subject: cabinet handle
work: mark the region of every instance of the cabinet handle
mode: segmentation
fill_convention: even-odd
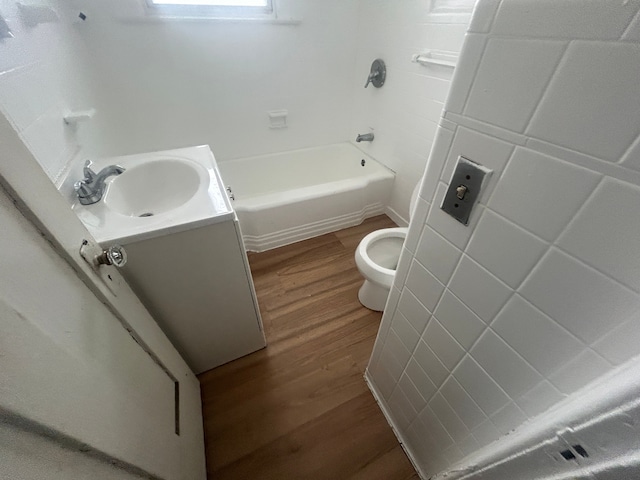
[[[118,268],[121,268],[126,265],[127,261],[127,254],[125,249],[120,245],[114,244],[107,249],[103,251],[101,255],[96,256],[96,260],[97,264],[102,265],[112,265]]]

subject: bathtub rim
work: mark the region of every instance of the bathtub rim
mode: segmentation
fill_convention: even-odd
[[[241,173],[243,166],[259,161],[262,165],[271,158],[286,155],[285,161],[295,161],[295,154],[306,155],[312,150],[315,159],[322,158],[322,151],[334,155],[338,152],[346,156],[347,161],[353,160],[342,177],[312,185],[296,186],[279,191],[268,191],[263,193],[244,195],[233,192],[236,197],[232,204],[238,218],[246,250],[254,252],[261,252],[360,224],[368,218],[389,212],[388,204],[396,172],[349,142],[331,144],[248,157],[220,162],[220,170],[226,185],[233,189],[235,178],[225,178],[225,171],[230,162],[239,162],[233,167],[241,169],[230,172],[236,178]],[[315,206],[314,201],[322,202],[322,198],[327,199],[326,215],[322,215]],[[360,170],[359,165],[361,158],[374,167]],[[284,183],[288,187],[294,183],[287,179]],[[247,181],[251,185],[255,177]],[[290,224],[286,223],[288,218],[292,220]],[[320,211],[325,205],[320,205]]]

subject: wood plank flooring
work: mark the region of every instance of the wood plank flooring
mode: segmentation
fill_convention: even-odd
[[[262,253],[249,255],[268,345],[265,349],[200,375],[202,393],[208,479],[333,479],[403,480],[418,478],[364,382],[363,374],[373,346],[381,315],[362,307],[357,300],[357,292],[362,281],[352,257],[360,239],[373,230],[395,226],[386,215],[367,220],[359,226]]]

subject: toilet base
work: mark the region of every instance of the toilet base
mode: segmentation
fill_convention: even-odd
[[[358,293],[358,298],[361,304],[367,308],[374,311],[383,311],[391,288],[385,288],[375,284],[366,279]]]

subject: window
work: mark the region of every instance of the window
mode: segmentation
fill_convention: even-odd
[[[451,12],[456,13],[471,13],[477,0],[434,0],[431,5],[431,12],[436,13],[447,13]]]
[[[470,20],[472,11],[477,0],[433,0],[431,3],[429,17],[429,21],[433,23],[439,23],[468,24]]]
[[[273,9],[272,0],[147,0],[147,4],[151,13],[163,15],[164,14],[182,16],[209,17],[262,17],[273,13]]]
[[[157,5],[181,5],[204,6],[229,6],[267,7],[270,2],[266,0],[192,0],[151,0],[150,4]]]

